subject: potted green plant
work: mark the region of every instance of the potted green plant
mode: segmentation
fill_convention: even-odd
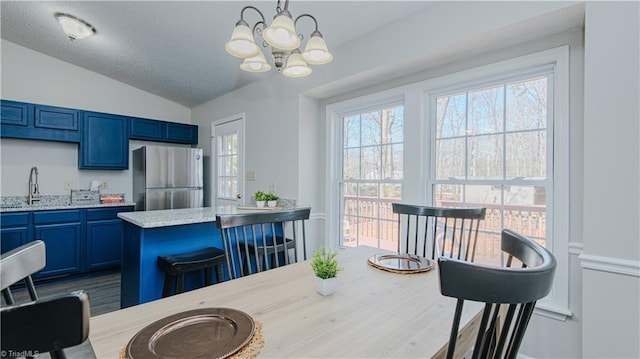
[[[254,197],[254,198],[256,202],[256,206],[262,208],[260,207],[264,207],[267,200],[267,193],[260,190],[259,190],[255,192]]]
[[[314,252],[311,262],[312,268],[315,274],[315,283],[317,292],[324,296],[332,295],[335,291],[337,284],[337,274],[343,269],[338,266],[337,258],[338,252],[332,251],[322,247]]]
[[[268,192],[266,195],[266,199],[268,207],[276,207],[277,203],[277,200],[280,198],[276,194],[272,192]]]

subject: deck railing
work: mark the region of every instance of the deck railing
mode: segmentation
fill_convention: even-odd
[[[476,252],[476,256],[494,260],[500,258],[500,233],[503,228],[508,228],[531,238],[544,245],[546,236],[546,205],[520,205],[506,204],[502,206],[498,204],[476,203],[467,203],[463,206],[461,202],[453,201],[438,201],[435,206],[444,207],[483,207],[487,209],[485,220],[480,222],[478,241]],[[397,198],[386,198],[345,196],[344,201],[343,236],[345,246],[355,246],[365,244],[391,250],[397,249],[398,230],[397,215],[392,212],[392,203],[401,201]]]

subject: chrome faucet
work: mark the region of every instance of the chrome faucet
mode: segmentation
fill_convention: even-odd
[[[30,173],[28,187],[29,185],[28,201],[27,201],[29,205],[32,205],[34,201],[35,202],[40,201],[40,197],[38,181],[38,171],[37,167],[32,167]],[[33,178],[34,172],[35,174],[35,182],[34,184]]]

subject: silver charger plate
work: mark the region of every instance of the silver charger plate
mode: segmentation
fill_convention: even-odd
[[[131,339],[126,348],[126,358],[132,359],[215,358],[226,358],[239,350],[251,340],[255,331],[255,323],[249,315],[241,311],[229,308],[202,308],[178,313],[159,320],[142,329]]]
[[[433,268],[433,261],[424,257],[405,253],[395,253],[391,254],[376,254],[368,258],[368,264],[376,268],[396,273],[419,273],[428,271]]]

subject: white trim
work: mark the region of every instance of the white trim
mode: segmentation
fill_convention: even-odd
[[[581,267],[586,270],[592,270],[636,277],[640,277],[640,261],[631,260],[601,256],[580,254],[579,258]]]
[[[582,243],[576,242],[570,242],[568,247],[570,256],[571,255],[578,255],[578,256],[582,254],[584,249],[584,245]]]

